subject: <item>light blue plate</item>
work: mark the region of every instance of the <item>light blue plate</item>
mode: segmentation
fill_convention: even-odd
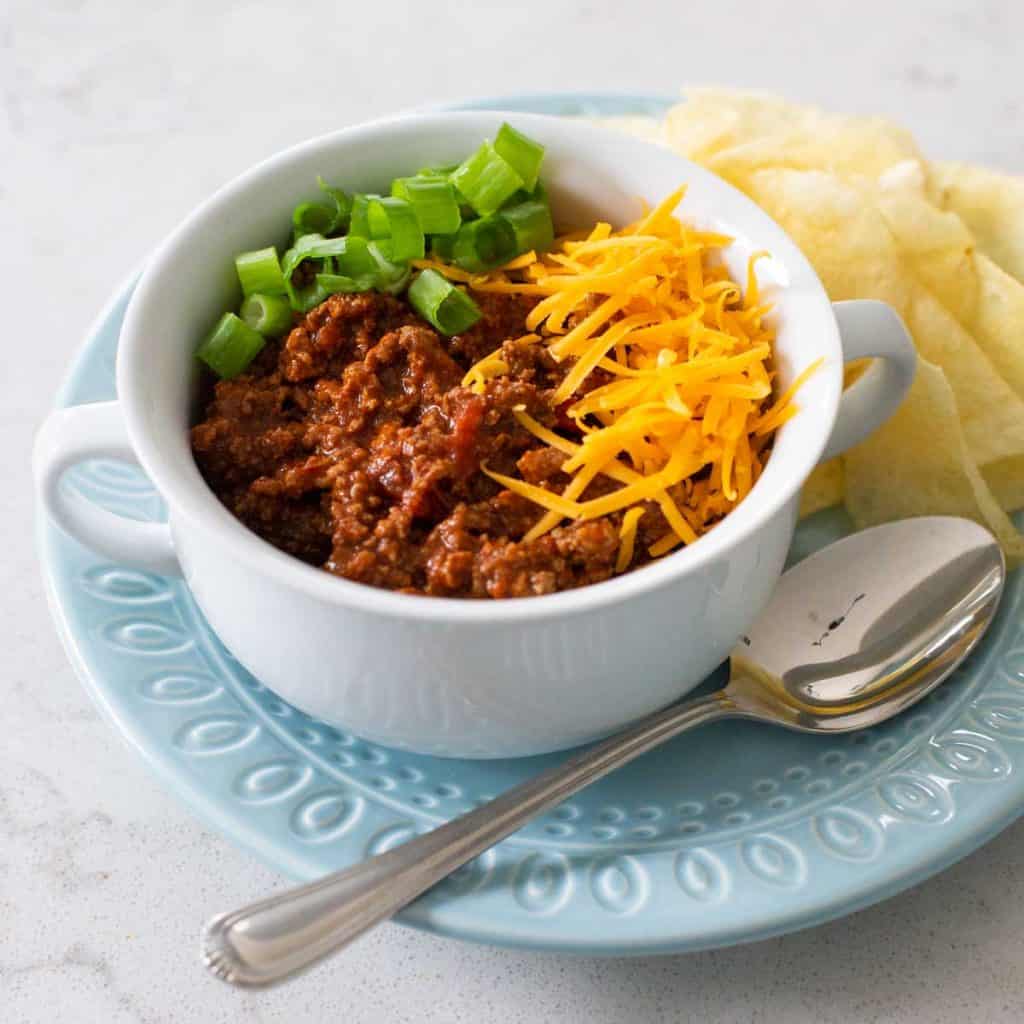
[[[721,723],[693,733],[594,786],[485,855],[407,910],[401,921],[443,934],[498,944],[567,951],[630,954],[693,950],[769,936],[837,917],[914,884],[973,850],[1016,817],[1024,800],[1024,632],[1021,625],[1022,574],[1012,576],[1002,610],[980,652],[929,699],[886,727],[844,737],[815,738],[745,723]],[[64,642],[86,688],[168,787],[218,830],[290,876],[305,880],[381,851],[468,809],[556,760],[556,756],[494,763],[433,759],[382,749],[314,721],[283,703],[238,665],[213,636],[184,585],[106,563],[40,521],[39,540],[52,606]],[[102,314],[61,389],[61,405],[114,398],[114,352],[131,285],[122,289]],[[145,479],[123,465],[95,461],[67,481],[106,506],[141,518],[161,516],[162,504]],[[565,114],[659,112],[664,102],[641,98],[549,96],[498,99],[477,105]],[[827,512],[800,526],[794,558],[811,551],[849,528],[841,513]]]

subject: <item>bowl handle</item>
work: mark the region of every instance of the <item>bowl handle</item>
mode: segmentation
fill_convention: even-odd
[[[837,418],[822,461],[840,454],[860,442],[885,422],[895,411],[909,391],[915,375],[917,356],[913,342],[898,313],[886,303],[872,300],[852,300],[833,303],[833,309],[839,326],[845,362],[873,357],[873,364],[841,397]]]
[[[48,514],[62,530],[94,551],[119,563],[165,575],[181,575],[168,524],[134,520],[102,508],[81,495],[60,486],[64,472],[85,459],[109,458],[138,464],[126,432],[118,401],[79,405],[55,411],[45,421],[36,438],[33,455],[33,468],[38,495]]]

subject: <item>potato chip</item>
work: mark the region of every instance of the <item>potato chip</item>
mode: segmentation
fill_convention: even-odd
[[[920,161],[906,161],[896,165],[878,179],[875,200],[914,276],[940,300],[965,325],[976,309],[979,288],[974,261],[974,239],[958,215],[940,210],[929,199],[925,191],[924,168]]]
[[[960,423],[956,399],[943,370],[926,360],[921,360],[910,394],[891,419],[865,441],[844,456],[847,509],[858,528],[925,513],[968,517],[988,526],[1009,556],[1016,559],[1024,558],[1024,539],[998,504],[971,458]]]
[[[979,466],[1012,456],[1024,455],[1024,402],[999,374],[973,338],[930,292],[921,288],[904,317],[921,355],[943,368],[956,397],[960,420],[972,456]]]
[[[995,497],[1001,508],[1008,512],[1018,511],[1024,509],[1024,457],[1012,457],[991,464],[982,468],[982,475]]]
[[[824,170],[834,174],[877,175],[899,161],[920,156],[911,134],[883,119],[829,114],[814,107],[793,105],[769,95],[729,90],[687,89],[687,102],[672,108],[665,121],[668,144],[741,186],[742,179],[760,167],[787,167],[795,169]]]
[[[974,257],[979,284],[978,300],[970,324],[973,334],[992,363],[1018,395],[1024,398],[1024,284],[1004,271],[989,256],[979,253]]]
[[[1024,284],[1002,270],[985,254],[977,251],[975,239],[958,215],[937,209],[926,197],[919,184],[909,186],[881,187],[879,205],[900,245],[912,256],[914,273],[957,318],[972,335],[995,369],[1018,395],[1024,397]]]
[[[882,215],[869,201],[865,189],[826,172],[774,168],[759,170],[750,176],[745,191],[772,215],[793,238],[810,260],[832,299],[873,298],[888,302],[902,312],[909,304],[916,284],[904,269],[902,256]]]
[[[972,165],[939,162],[929,165],[929,177],[935,201],[944,209],[953,212],[961,218],[984,253],[1007,273],[1024,283],[1024,178],[1015,177]]]
[[[816,467],[802,489],[799,516],[803,518],[823,509],[839,504],[843,501],[844,489],[844,475],[842,459],[836,458]]]
[[[1003,377],[969,329],[989,322],[992,301],[983,300],[972,236],[958,216],[935,208],[924,195],[922,174],[899,175],[892,173],[908,166],[901,163],[881,177],[874,199],[902,255],[903,264],[923,288],[915,288],[910,306],[901,310],[921,354],[944,369],[955,393],[970,451],[980,466],[1010,456],[1024,455],[1024,400]],[[1000,344],[998,322],[990,332],[996,345]],[[1011,298],[1004,288],[1003,305]]]

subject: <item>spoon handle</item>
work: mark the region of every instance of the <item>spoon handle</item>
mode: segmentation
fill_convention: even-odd
[[[273,896],[236,911],[218,915],[207,924],[203,938],[204,959],[209,969],[224,981],[243,986],[268,986],[341,948],[378,923],[389,918],[442,879],[531,820],[612,771],[687,729],[734,713],[734,704],[722,691],[708,696],[679,702],[646,717],[620,733],[573,756],[564,763],[510,789],[488,803],[394,849],[313,882]]]

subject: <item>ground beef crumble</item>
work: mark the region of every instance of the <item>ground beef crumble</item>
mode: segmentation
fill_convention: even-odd
[[[483,318],[466,333],[446,339],[421,320],[404,300],[368,293],[333,296],[307,314],[282,341],[269,343],[244,376],[209,385],[202,418],[192,429],[192,446],[200,470],[215,494],[242,522],[274,546],[340,576],[377,587],[435,596],[503,598],[545,594],[602,581],[613,574],[618,547],[619,515],[562,525],[530,543],[522,539],[544,510],[498,486],[479,470],[482,460],[493,470],[561,490],[568,478],[559,470],[565,457],[537,441],[511,414],[519,406],[546,425],[564,432],[572,426],[550,400],[562,373],[541,345],[518,342],[531,301],[514,296],[480,295]],[[482,396],[460,385],[468,366],[499,347],[511,372],[489,382]],[[646,544],[668,528],[655,505],[644,515],[633,566],[647,561]],[[584,497],[590,497],[617,486],[598,479]]]

